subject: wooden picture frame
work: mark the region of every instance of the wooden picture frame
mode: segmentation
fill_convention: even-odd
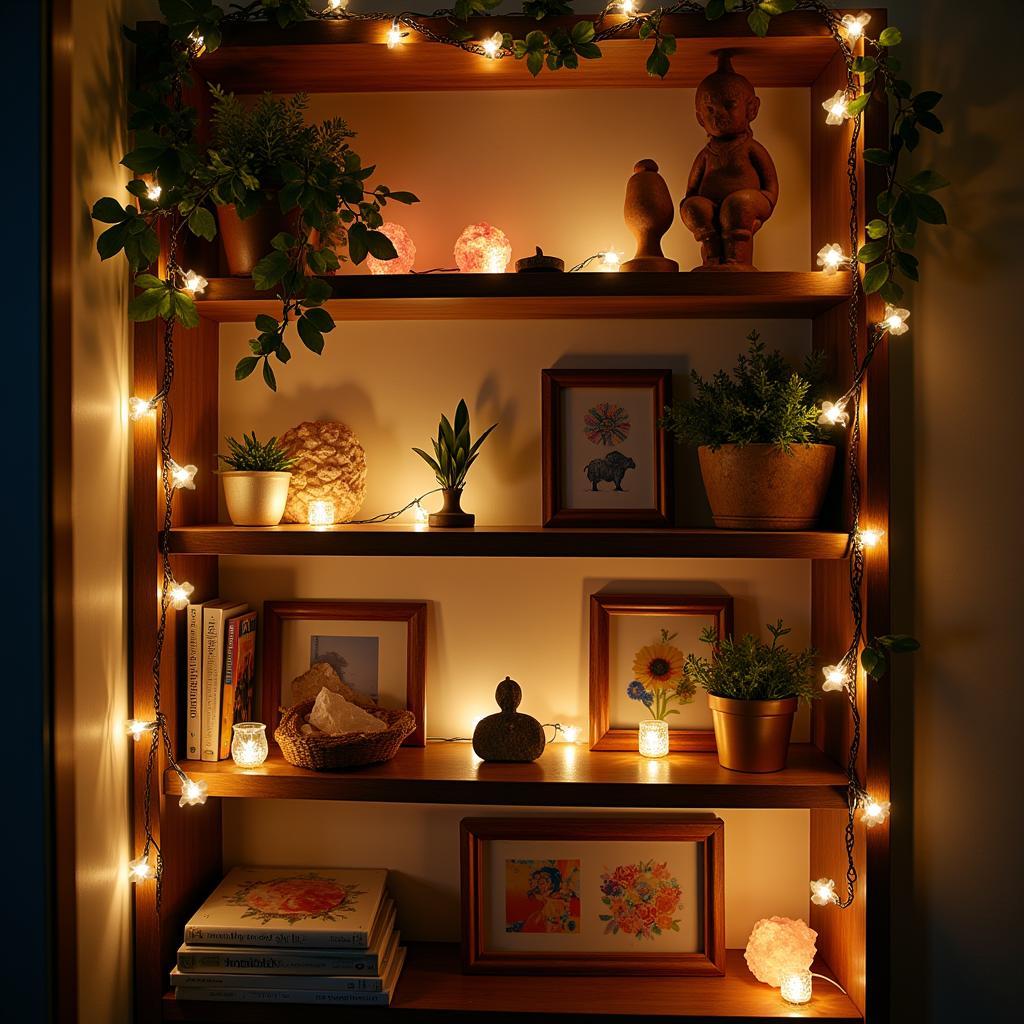
[[[426,733],[425,704],[427,602],[407,601],[343,601],[321,600],[297,601],[265,601],[263,611],[262,703],[262,713],[271,737],[280,719],[282,680],[283,635],[285,624],[290,621],[405,622],[406,656],[405,706],[416,718],[416,730],[403,742],[405,746],[424,747]]]
[[[733,598],[727,595],[598,594],[591,595],[590,608],[590,735],[591,749],[597,751],[637,751],[637,728],[612,727],[611,723],[612,691],[613,682],[610,661],[612,620],[613,616],[706,616],[715,627],[720,637],[733,634]],[[669,729],[669,751],[716,751],[714,732],[710,729]],[[637,706],[637,720],[644,718],[642,705]],[[703,692],[698,690],[697,700]]]
[[[671,369],[547,369],[542,371],[542,464],[543,522],[545,527],[618,527],[651,528],[672,526],[674,517],[673,496],[672,445],[667,432],[658,426],[658,420],[671,400]],[[650,462],[653,496],[649,506],[612,508],[574,507],[566,492],[567,454],[562,448],[565,425],[564,399],[569,389],[651,389]],[[618,441],[612,441],[610,447],[604,448],[596,441],[592,453],[596,464],[603,451],[619,453]],[[602,478],[619,489],[623,480],[621,471],[617,482]],[[574,470],[586,471],[586,464],[579,458]],[[594,489],[599,489],[599,482],[588,475]],[[623,453],[628,446],[628,439],[622,442]]]
[[[725,972],[724,888],[724,823],[714,815],[696,820],[668,816],[635,818],[468,818],[461,821],[462,967],[468,973],[499,974],[723,976]],[[653,932],[654,924],[645,925],[649,932],[643,936],[616,929],[612,936],[610,893],[604,888],[617,876],[608,872],[612,861],[593,858],[593,844],[614,843],[621,853],[624,843],[638,845],[629,862],[655,864],[669,843],[697,844],[691,876],[701,889],[692,931],[700,948],[696,951],[670,951],[651,949],[659,941],[668,946],[685,940],[686,928]],[[527,929],[508,928],[511,881],[509,865],[527,865],[526,872],[539,863],[575,864],[577,928],[565,928],[561,945],[557,934],[526,935]],[[504,932],[490,921],[487,908],[502,904],[501,893],[495,901],[496,872],[489,868],[488,843],[519,843],[518,850],[531,841],[546,844],[552,851],[575,852],[578,859],[568,861],[506,860],[502,884],[506,919]],[[502,947],[537,944],[546,948],[495,948],[494,935],[524,934],[522,939],[497,940]],[[687,897],[684,874],[682,901],[668,916],[695,906]],[[675,866],[665,861],[669,874],[660,876],[666,886],[679,884],[673,874]],[[501,859],[500,847],[493,859]],[[533,873],[552,870],[546,866]]]

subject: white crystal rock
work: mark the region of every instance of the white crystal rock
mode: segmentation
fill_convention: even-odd
[[[291,703],[296,704],[313,699],[325,688],[341,695],[347,700],[364,708],[372,708],[376,706],[371,699],[357,692],[340,678],[334,668],[327,662],[321,661],[313,664],[306,672],[291,681]]]
[[[345,699],[340,695],[324,687],[318,694],[309,718],[311,724],[325,733],[335,735],[350,733],[373,733],[386,730],[387,726],[385,722]]]

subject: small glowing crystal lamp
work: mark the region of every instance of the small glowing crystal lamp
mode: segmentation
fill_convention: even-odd
[[[669,752],[669,733],[668,724],[665,720],[650,719],[640,721],[638,731],[638,745],[640,755],[651,758],[658,758],[666,756]]]
[[[266,736],[266,727],[263,723],[255,722],[245,722],[233,725],[233,735],[231,747],[231,753],[233,761],[239,768],[248,769],[256,768],[263,764],[268,755],[268,742]]]
[[[839,898],[835,891],[835,883],[833,879],[822,878],[810,882],[811,894],[811,902],[818,906],[825,906],[835,904],[839,902]]]
[[[579,742],[580,734],[580,730],[579,726],[573,725],[569,725],[562,728],[563,742],[570,744],[575,744]]]
[[[308,525],[316,527],[334,526],[336,514],[335,503],[331,500],[313,500],[308,503]]]
[[[849,96],[843,91],[837,91],[832,97],[822,103],[822,107],[827,111],[826,124],[831,125],[840,125],[850,117],[848,110]]]
[[[194,297],[202,293],[209,283],[206,278],[192,270],[187,270],[183,276],[183,289]]]
[[[780,993],[783,1000],[788,1003],[798,1005],[809,1003],[812,997],[812,974],[808,969],[789,973],[783,977],[780,988]]]
[[[466,227],[456,242],[454,250],[454,257],[460,273],[504,273],[512,254],[512,248],[505,234],[499,229],[485,222],[481,222]]]
[[[836,273],[836,271],[845,265],[847,261],[844,251],[839,243],[831,243],[822,247],[817,254],[817,265],[822,268],[823,273],[828,276]]]
[[[208,787],[205,781],[197,781],[184,777],[182,781],[182,793],[179,800],[179,807],[201,805],[205,804],[208,794]]]
[[[385,275],[408,274],[412,270],[416,255],[416,247],[407,230],[402,226],[396,223],[385,223],[378,231],[388,237],[396,249],[397,257],[391,260],[381,260],[371,255],[366,257],[366,264],[372,275]]]

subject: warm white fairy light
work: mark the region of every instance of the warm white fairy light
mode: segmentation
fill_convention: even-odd
[[[192,45],[195,58],[201,57],[205,50],[205,39],[196,29],[188,36],[188,40]]]
[[[633,17],[640,9],[642,5],[641,0],[619,0],[619,4],[622,14],[626,17]]]
[[[183,289],[193,297],[202,293],[209,283],[206,278],[192,270],[187,270],[183,276]]]
[[[387,34],[387,48],[394,49],[403,43],[403,34],[396,19],[392,24]]]
[[[824,401],[818,419],[818,424],[824,426],[847,425],[849,421],[849,415],[845,410],[845,402],[842,401],[835,403],[828,401]]]
[[[847,94],[843,91],[837,91],[831,98],[822,103],[822,107],[826,110],[828,114],[825,122],[829,125],[840,125],[850,117],[848,110],[849,98]]]
[[[599,253],[602,269],[609,271],[619,271],[621,264],[621,254],[613,249]]]
[[[193,584],[186,582],[179,583],[172,580],[168,586],[167,594],[170,605],[176,610],[183,610],[189,604],[191,595],[194,590]]]
[[[162,188],[159,184],[153,183],[148,185],[147,190],[147,198],[150,200],[155,202],[159,200],[162,194]]]
[[[413,511],[413,516],[415,524],[427,524],[429,515],[427,510],[417,499]]]
[[[347,9],[349,0],[328,0],[327,9],[331,11],[343,11]]]
[[[889,815],[890,801],[879,801],[869,796],[865,796],[861,803],[861,821],[866,827],[870,828],[885,822]]]
[[[810,882],[811,896],[811,900],[815,905],[825,906],[839,903],[839,898],[835,891],[835,882],[831,879],[821,878]]]
[[[133,883],[137,883],[151,879],[155,876],[155,868],[148,858],[148,854],[144,854],[136,859],[129,862],[128,867],[128,873],[129,881]]]
[[[178,464],[173,460],[169,460],[167,464],[168,475],[173,489],[195,490],[195,477],[198,471],[197,467],[191,464],[183,466]]]
[[[823,692],[831,692],[845,690],[848,686],[848,677],[846,669],[841,663],[837,665],[829,665],[822,668],[824,679],[822,686]]]
[[[575,725],[563,726],[561,730],[564,742],[570,744],[575,744],[579,742],[580,736],[580,727]]]
[[[865,528],[857,531],[856,538],[858,545],[862,548],[868,550],[872,549],[878,545],[885,534],[884,530],[873,528]]]
[[[910,311],[887,303],[883,312],[882,326],[893,336],[900,336],[908,332],[909,328],[906,322],[910,315]]]
[[[145,399],[135,396],[131,396],[128,400],[128,416],[130,421],[137,422],[156,408],[156,401],[152,399]]]
[[[495,59],[503,46],[504,38],[502,32],[495,32],[493,35],[482,41],[481,45],[484,52],[490,59]]]
[[[179,802],[179,807],[193,806],[205,804],[208,794],[208,784],[204,781],[197,781],[184,777],[182,781],[182,792]]]
[[[130,719],[126,721],[125,731],[127,735],[137,742],[144,736],[151,732],[156,726],[156,722],[136,719]]]
[[[847,258],[841,245],[837,243],[829,243],[821,248],[817,254],[817,265],[822,268],[824,274],[828,276],[832,275],[847,264]]]
[[[861,37],[864,33],[865,28],[871,20],[870,14],[862,12],[858,14],[845,14],[842,18],[840,24],[848,39],[852,41]]]

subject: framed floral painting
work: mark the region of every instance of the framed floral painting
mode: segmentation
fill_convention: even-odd
[[[590,609],[590,737],[592,750],[637,750],[639,721],[660,718],[668,722],[670,751],[712,751],[716,749],[712,718],[706,695],[684,671],[688,654],[710,653],[702,638],[711,629],[719,637],[731,635],[733,628],[733,599],[726,595],[598,594],[592,595]]]
[[[616,527],[663,527],[672,525],[672,448],[667,433],[657,424],[671,398],[671,370],[621,369],[612,370],[548,369],[542,375],[543,518],[545,526]]]
[[[461,822],[463,938],[463,968],[475,973],[576,974],[722,975],[724,971],[724,823],[713,816],[698,818],[471,818]]]

